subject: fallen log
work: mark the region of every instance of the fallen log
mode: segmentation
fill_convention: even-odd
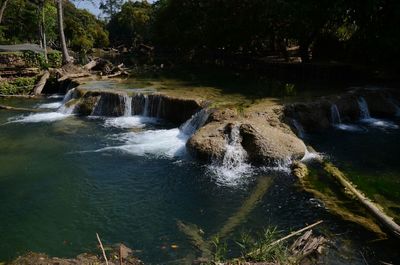
[[[89,71],[93,68],[96,67],[97,63],[98,65],[98,59],[97,61],[96,59],[91,61],[82,67],[84,68],[84,69],[88,71]]]
[[[400,226],[390,217],[380,209],[371,201],[353,186],[347,179],[344,174],[331,163],[327,162],[324,165],[325,171],[329,173],[333,177],[346,189],[352,193],[357,199],[376,219],[388,230],[395,236],[400,239]]]
[[[83,77],[88,77],[92,75],[89,73],[85,73],[84,71],[84,73],[68,74],[64,75],[58,79],[58,82],[60,82],[64,81],[68,79],[71,79]]]
[[[109,78],[112,78],[120,76],[126,76],[129,74],[125,71],[118,71],[114,73],[106,76]]]
[[[42,93],[42,91],[46,84],[48,79],[49,79],[50,75],[49,71],[45,71],[38,83],[35,86],[33,91],[34,95],[38,95]]]
[[[31,112],[43,112],[43,110],[39,109],[22,108],[14,107],[6,105],[0,105],[0,109],[8,110],[13,111]]]

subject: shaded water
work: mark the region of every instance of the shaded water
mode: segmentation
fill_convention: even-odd
[[[337,249],[333,248],[323,258],[326,264],[363,264],[358,250],[363,250],[365,237],[373,239],[373,235],[366,235],[354,225],[343,222],[328,214],[323,208],[314,204],[312,198],[295,187],[293,177],[282,171],[255,171],[239,181],[224,174],[213,173],[205,166],[189,159],[183,146],[193,128],[187,124],[180,127],[148,117],[127,115],[115,118],[90,117],[82,118],[50,111],[39,114],[0,112],[0,207],[1,211],[0,228],[0,260],[8,260],[29,250],[58,256],[69,257],[96,250],[96,231],[106,244],[124,243],[135,250],[135,255],[148,263],[158,264],[170,261],[175,263],[196,251],[187,238],[177,227],[177,220],[197,224],[209,236],[218,233],[220,229],[238,234],[243,230],[260,231],[268,225],[277,226],[286,233],[323,218],[326,223],[318,229],[326,234],[341,233],[340,239],[334,239]],[[258,186],[260,177],[271,179],[273,185],[261,195],[257,204],[249,205],[243,204]],[[55,107],[57,102],[50,100],[37,101],[7,100],[8,105],[47,108]],[[226,222],[231,216],[235,216],[238,209],[246,213],[246,217],[232,222],[235,226]],[[233,131],[232,140],[228,145],[234,146],[236,139]],[[352,237],[352,241],[343,241]],[[177,245],[177,249],[170,246]]]

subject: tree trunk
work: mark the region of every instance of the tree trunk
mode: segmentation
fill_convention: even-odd
[[[9,0],[4,0],[1,6],[0,11],[0,24],[2,23],[3,15],[6,7]]]
[[[64,0],[57,0],[58,2],[57,6],[58,20],[59,34],[61,47],[62,53],[62,57],[63,63],[64,65],[72,62],[72,58],[69,56],[67,47],[64,33],[63,18],[63,5],[62,1]]]
[[[38,17],[40,17],[40,20],[38,21],[39,35],[40,45],[44,52],[44,54],[45,62],[48,63],[47,52],[47,47],[45,30],[45,26],[44,7],[44,2],[41,2],[38,6]]]
[[[48,63],[47,48],[46,32],[45,25],[45,20],[44,5],[44,1],[43,4],[41,7],[41,26],[40,24],[41,32],[41,39],[43,47],[42,47],[44,51],[45,62]]]

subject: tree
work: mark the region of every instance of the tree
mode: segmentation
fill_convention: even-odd
[[[3,3],[1,4],[0,13],[0,24],[2,23],[3,15],[6,8],[9,0],[3,0]]]
[[[146,1],[140,2],[127,2],[122,6],[121,11],[114,15],[111,19],[108,25],[108,29],[110,33],[110,40],[116,45],[123,44],[127,46],[132,46],[134,47],[142,43],[144,43],[150,40],[150,30],[153,10],[151,5]]]
[[[60,42],[62,53],[62,58],[63,64],[67,64],[72,62],[72,58],[69,55],[65,37],[64,30],[63,8],[63,0],[57,0],[57,9],[58,25]]]
[[[100,3],[100,10],[105,14],[108,19],[111,19],[120,9],[123,3],[123,0],[102,0]]]

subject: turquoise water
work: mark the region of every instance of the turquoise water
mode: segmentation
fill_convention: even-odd
[[[278,226],[283,234],[321,219],[326,221],[318,230],[331,237],[335,246],[323,258],[326,264],[364,264],[358,251],[368,249],[363,240],[375,238],[355,225],[340,221],[315,204],[311,197],[296,188],[294,178],[282,171],[256,173],[229,179],[213,174],[207,166],[196,162],[185,154],[184,143],[186,139],[173,124],[138,117],[108,118],[79,118],[72,115],[59,116],[48,110],[44,117],[27,113],[0,111],[0,236],[0,260],[9,260],[28,251],[43,252],[53,256],[72,257],[80,253],[97,251],[95,232],[99,233],[105,244],[110,245],[122,242],[136,251],[135,255],[150,264],[180,263],[181,259],[196,252],[190,241],[177,227],[178,220],[198,225],[204,232],[206,237],[216,234],[251,194],[261,178],[272,178],[273,184],[259,202],[234,230],[231,241],[242,231],[259,231],[268,226]],[[42,103],[53,103],[54,99],[40,100],[9,100],[1,100],[1,104],[38,108]],[[231,256],[239,255],[232,246]],[[334,234],[342,234],[339,239]],[[374,259],[375,253],[368,257]]]

